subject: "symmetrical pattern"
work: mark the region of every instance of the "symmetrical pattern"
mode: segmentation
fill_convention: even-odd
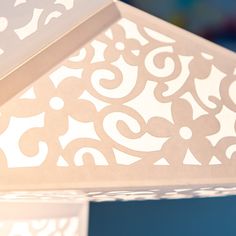
[[[100,168],[111,169],[114,174],[117,168],[125,168],[126,173],[137,167],[140,172],[145,167],[146,178],[150,178],[148,171],[152,166],[153,176],[163,168],[171,167],[176,168],[176,172],[181,176],[184,166],[188,167],[186,175],[195,174],[197,169],[212,167],[216,172],[222,167],[231,169],[235,165],[236,147],[236,65],[231,54],[227,62],[222,61],[225,55],[204,41],[197,39],[192,43],[189,35],[182,32],[173,33],[161,24],[154,24],[152,20],[142,21],[134,14],[127,14],[72,55],[10,101],[1,107],[0,120],[0,155],[1,169],[33,167],[38,170],[49,166],[52,170],[73,167],[80,173],[80,168],[88,167],[89,173],[84,170],[82,178],[96,178],[92,175]],[[114,180],[125,177],[117,171],[117,176],[113,175]],[[138,180],[138,172],[130,178]]]
[[[155,165],[219,165],[231,159],[236,148],[236,106],[235,102],[236,76],[233,66],[230,77],[220,66],[220,61],[203,51],[193,55],[187,55],[179,49],[179,44],[173,39],[147,27],[137,29],[137,25],[133,22],[124,18],[83,48],[48,75],[42,78],[18,97],[1,109],[1,126],[0,145],[3,159],[7,160],[8,167],[19,167],[40,166],[48,157],[53,149],[54,159],[60,157],[58,165],[84,165],[84,161],[92,155],[96,165],[109,165],[109,162],[126,165],[147,159],[153,159]]]

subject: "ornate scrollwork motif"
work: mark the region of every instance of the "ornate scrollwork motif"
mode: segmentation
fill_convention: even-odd
[[[5,159],[8,167],[16,167],[41,166],[46,162],[59,167],[94,165],[100,166],[133,165],[148,161],[150,165],[161,166],[166,165],[175,166],[185,165],[198,167],[212,165],[221,165],[234,159],[236,148],[236,137],[235,122],[236,118],[235,95],[235,68],[229,65],[226,72],[221,66],[220,59],[213,53],[189,47],[187,52],[179,40],[142,23],[137,25],[133,19],[123,18],[71,56],[46,75],[2,107],[0,115],[0,149],[1,161]],[[42,15],[39,21],[49,21],[47,13],[47,17]],[[15,145],[10,150],[7,142],[11,143]],[[12,156],[14,152],[18,154],[15,161]],[[29,21],[30,17],[25,16],[25,22]],[[17,22],[8,22],[18,27]],[[13,128],[18,126],[22,126],[17,131]],[[121,156],[129,161],[120,160]],[[60,3],[57,8],[62,10]],[[17,137],[10,141],[11,136]]]

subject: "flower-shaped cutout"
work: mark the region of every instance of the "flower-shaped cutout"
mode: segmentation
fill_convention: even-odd
[[[125,32],[123,28],[122,27],[118,25],[114,25],[104,34],[99,37],[98,39],[106,44],[107,44],[107,48],[105,50],[104,55],[106,60],[112,62],[118,60],[121,55],[129,64],[136,64],[139,53],[140,47],[140,45],[138,41],[134,39],[130,39],[126,38]]]
[[[94,105],[88,101],[79,98],[79,97],[85,89],[82,81],[76,78],[68,77],[60,83],[56,89],[52,82],[48,79],[42,80],[33,87],[35,93],[36,99],[20,99],[18,102],[18,106],[22,108],[19,110],[19,114],[15,114],[18,116],[24,115],[24,116],[32,116],[40,113],[45,112],[45,128],[48,129],[53,130],[53,136],[57,137],[65,133],[68,128],[68,115],[79,121],[84,122],[88,122],[93,121],[94,116],[96,112],[96,109]],[[23,108],[25,111],[21,112]]]
[[[159,117],[154,117],[149,120],[147,126],[147,131],[152,135],[158,137],[170,137],[163,146],[161,151],[163,156],[173,165],[177,165],[182,164],[184,160],[187,153],[191,153],[196,160],[201,164],[208,165],[213,155],[213,146],[207,138],[207,136],[214,134],[218,131],[220,127],[219,123],[217,119],[211,115],[203,115],[194,120],[192,116],[192,108],[187,101],[182,99],[178,99],[172,103],[172,107],[171,108],[174,124],[166,119]],[[174,151],[174,157],[173,154],[173,149]]]

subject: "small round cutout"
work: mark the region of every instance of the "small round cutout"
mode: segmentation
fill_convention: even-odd
[[[180,136],[184,139],[187,140],[191,139],[192,135],[192,132],[190,128],[185,126],[186,127],[182,127],[179,131]]]
[[[64,106],[64,101],[59,97],[54,97],[52,98],[51,98],[49,103],[51,108],[55,110],[61,110]]]
[[[124,50],[125,48],[125,47],[124,43],[120,42],[117,42],[115,45],[116,49],[120,50]]]

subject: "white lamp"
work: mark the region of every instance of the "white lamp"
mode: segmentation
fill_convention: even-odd
[[[1,108],[0,123],[0,161],[1,188],[0,200],[13,201],[6,196],[13,196],[14,201],[52,201],[80,203],[82,201],[101,201],[219,196],[235,194],[236,190],[236,92],[236,58],[234,53],[218,46],[134,8],[117,1],[93,0],[88,4],[83,0],[60,0],[39,3],[34,6],[24,1],[16,1],[14,7],[9,2],[4,3],[6,15],[0,19],[3,23],[0,29],[1,66],[0,97]]]

